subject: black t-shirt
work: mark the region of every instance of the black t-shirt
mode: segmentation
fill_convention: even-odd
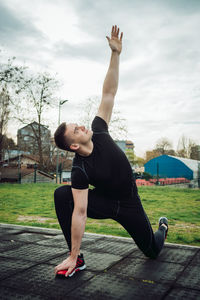
[[[124,152],[120,148],[114,141],[110,135],[108,131],[108,126],[106,122],[100,117],[96,116],[92,123],[92,128],[93,134],[92,139],[94,146],[92,153],[86,157],[81,156],[76,153],[73,161],[71,177],[72,183],[72,187],[76,189],[84,189],[88,188],[89,184],[95,186],[98,191],[103,194],[110,195],[126,196],[130,196],[133,191],[136,187],[131,167],[129,162]]]

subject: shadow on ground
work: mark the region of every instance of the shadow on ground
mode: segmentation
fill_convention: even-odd
[[[155,299],[200,299],[200,248],[178,245],[166,244],[159,257],[155,260],[148,259],[141,253],[131,239],[109,237],[85,233],[82,241],[81,252],[83,252],[87,268],[70,278],[61,279],[54,277],[54,266],[58,264],[67,257],[68,250],[63,236],[59,230],[45,229],[12,225],[0,224],[0,254],[1,267],[0,278],[0,299],[7,299],[104,299]]]

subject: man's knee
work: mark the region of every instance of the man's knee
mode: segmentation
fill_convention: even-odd
[[[55,205],[56,205],[61,202],[69,200],[73,199],[72,198],[71,186],[62,186],[58,188],[54,191],[54,199]]]
[[[154,249],[150,249],[147,251],[143,251],[144,255],[149,258],[152,259],[156,259],[158,257],[159,253],[160,252],[156,252],[152,250]]]

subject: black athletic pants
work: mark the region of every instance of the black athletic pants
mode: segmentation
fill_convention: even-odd
[[[133,239],[142,252],[148,257],[152,258],[156,258],[164,245],[165,235],[166,230],[162,225],[154,234],[152,228],[143,208],[138,193],[129,199],[112,199],[102,195],[95,189],[92,190],[89,190],[88,197],[88,201],[87,216],[96,219],[105,219],[109,218],[115,220],[123,226]],[[63,186],[56,189],[54,194],[55,208],[58,220],[63,233],[68,245],[70,252],[71,250],[71,222],[74,205],[71,186]]]

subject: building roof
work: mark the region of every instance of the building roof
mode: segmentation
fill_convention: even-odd
[[[18,179],[19,173],[19,172],[18,168],[4,167],[2,168],[0,168],[0,178],[13,179]],[[23,177],[32,173],[34,173],[34,169],[20,168],[21,177]],[[54,178],[53,176],[40,170],[37,170],[37,172],[47,177]]]
[[[197,171],[198,169],[198,164],[200,164],[200,161],[186,158],[179,157],[168,155],[167,156],[180,160],[183,163],[189,168],[193,171]]]
[[[39,157],[37,156],[25,154],[20,154],[20,159],[24,157],[25,158],[27,158],[33,160],[33,162],[38,163],[39,163]],[[14,156],[8,159],[1,161],[0,163],[5,163],[9,161],[9,162],[14,161],[19,159],[19,155],[15,155],[17,156]]]
[[[191,159],[174,156],[168,155],[162,155],[149,160],[145,165],[145,171],[149,173],[154,176],[157,176],[159,172],[159,177],[175,178],[182,177],[186,178],[189,180],[197,180],[199,175],[199,167],[200,161],[195,160]]]
[[[18,131],[27,127],[29,127],[33,124],[39,125],[39,123],[35,121],[33,122],[32,122],[18,129]],[[40,126],[45,128],[49,130],[47,126],[45,125],[40,124]]]
[[[126,140],[126,144],[132,144],[133,146],[133,142],[129,140]]]
[[[68,171],[66,170],[69,170],[70,171],[72,167],[72,160],[68,158],[59,156],[59,164],[62,163],[62,170]],[[20,161],[23,158],[27,158],[32,160],[34,165],[34,163],[39,164],[39,157],[38,155],[34,155],[22,154],[20,156]],[[0,164],[1,166],[8,163],[8,160],[10,165],[11,163],[16,165],[19,158],[19,156],[18,155],[11,158],[1,161],[0,160]],[[52,159],[52,162],[53,166],[56,166],[57,161],[57,157],[54,155]],[[45,156],[43,156],[44,162],[50,158],[46,156]]]

